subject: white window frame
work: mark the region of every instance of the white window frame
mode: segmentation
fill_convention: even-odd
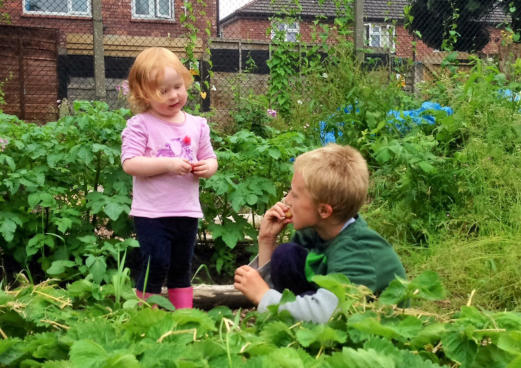
[[[23,14],[34,14],[49,15],[72,16],[86,16],[91,17],[91,0],[84,0],[86,7],[86,11],[82,12],[73,10],[72,4],[74,0],[67,0],[67,12],[57,12],[41,10],[31,10],[27,8],[31,5],[31,0],[23,0]],[[50,2],[57,1],[55,0],[43,0]]]
[[[284,42],[298,42],[299,39],[300,29],[299,23],[295,21],[295,22],[272,22],[271,40],[275,38],[277,31],[274,29],[277,29],[282,32],[284,32]],[[290,39],[292,35],[294,39]]]
[[[148,5],[150,10],[149,14],[137,14],[136,11],[137,6],[136,5],[136,1],[140,1],[138,0],[132,0],[132,17],[135,19],[144,19],[167,20],[174,20],[174,5],[176,3],[172,0],[168,1],[169,5],[168,14],[159,14],[158,12],[160,8],[159,3],[160,0],[140,0],[142,1],[148,1]]]
[[[395,45],[396,31],[395,26],[391,24],[373,23],[367,23],[363,25],[365,30],[364,35],[364,43],[367,47],[376,48],[381,48],[388,49],[392,52],[395,52]],[[374,37],[379,37],[378,42],[373,42]]]

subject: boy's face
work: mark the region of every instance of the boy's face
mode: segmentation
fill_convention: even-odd
[[[297,170],[293,176],[291,184],[291,189],[285,199],[285,203],[289,206],[292,214],[292,222],[296,230],[302,229],[308,227],[312,227],[318,224],[321,219],[319,215],[318,204],[313,199],[305,185],[302,176]]]

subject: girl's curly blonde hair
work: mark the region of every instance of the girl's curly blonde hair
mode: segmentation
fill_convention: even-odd
[[[190,72],[173,52],[165,48],[159,47],[150,47],[142,51],[136,58],[130,70],[128,79],[129,89],[128,101],[134,113],[140,113],[149,109],[151,100],[161,101],[162,99],[159,88],[159,84],[164,74],[165,67],[171,67],[182,76],[187,90],[193,84],[193,78]]]

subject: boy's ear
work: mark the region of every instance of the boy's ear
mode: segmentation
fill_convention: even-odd
[[[333,214],[333,210],[332,206],[328,204],[320,203],[318,207],[318,211],[321,218],[324,219],[328,218],[329,217]]]

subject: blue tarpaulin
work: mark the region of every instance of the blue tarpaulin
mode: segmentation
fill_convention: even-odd
[[[448,116],[453,115],[453,108],[446,106],[442,106],[438,103],[430,101],[427,101],[422,104],[420,108],[413,110],[391,110],[386,114],[389,118],[388,122],[396,127],[400,132],[405,133],[410,129],[411,122],[417,125],[427,124],[431,125],[435,125],[435,117],[424,112],[433,111],[445,111]],[[326,130],[328,126],[325,121],[320,121],[319,123],[320,135],[323,145],[336,142],[335,132],[332,130]],[[349,106],[342,109],[345,114],[351,113],[353,107]],[[343,128],[345,122],[342,122],[337,124],[339,128]],[[338,130],[337,135],[338,137],[342,136],[342,132]],[[356,113],[360,112],[357,108]]]

